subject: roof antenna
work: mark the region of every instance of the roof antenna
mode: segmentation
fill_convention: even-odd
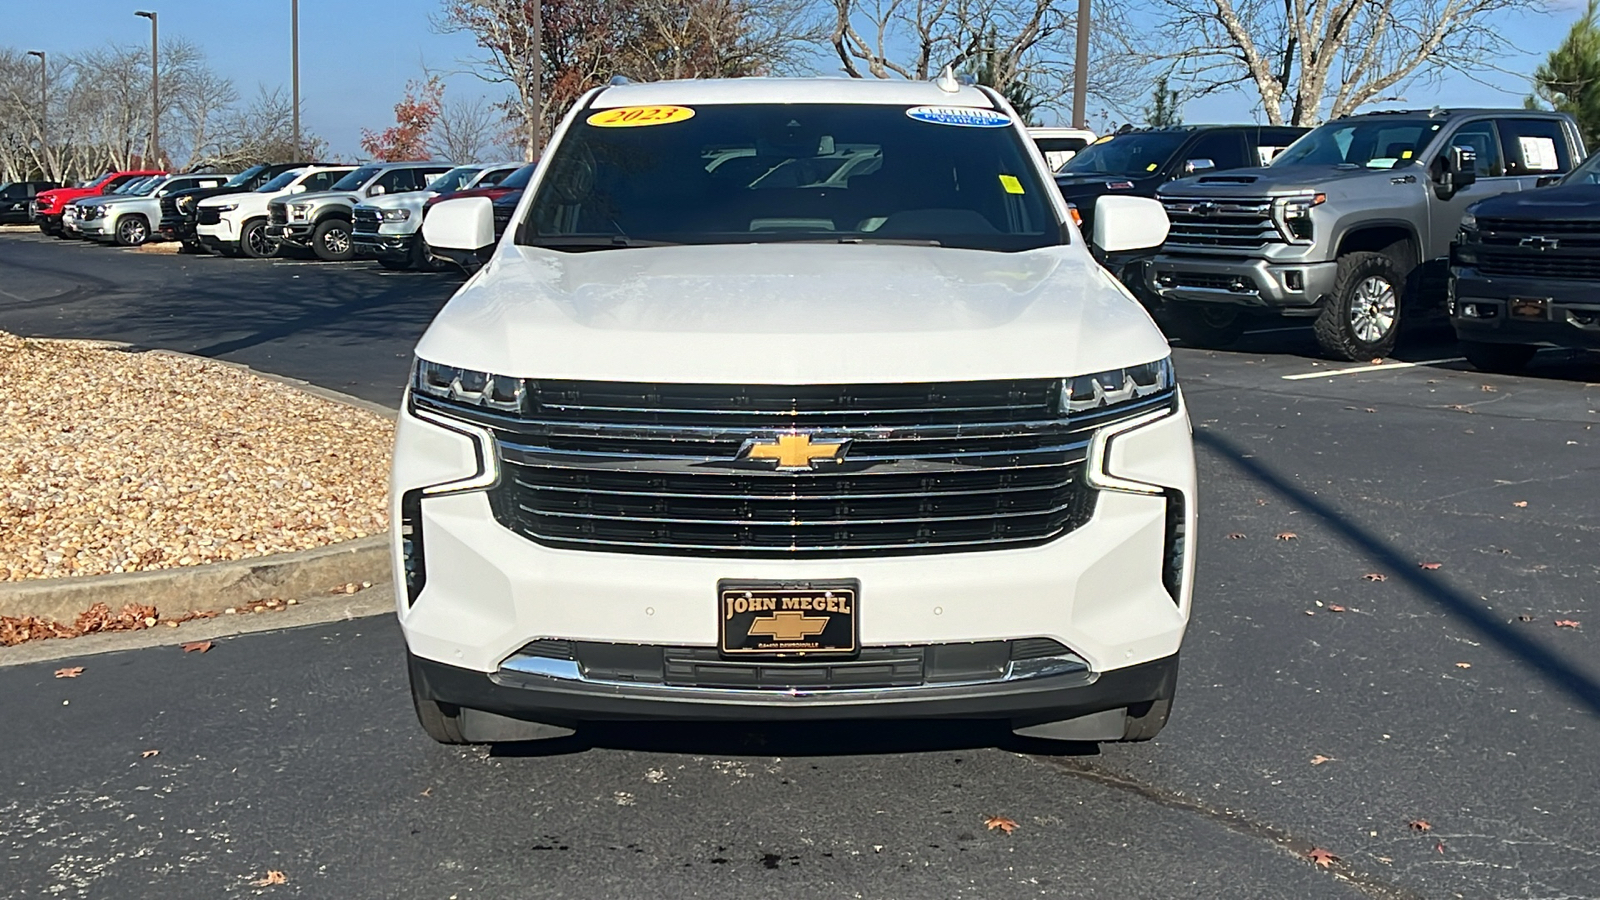
[[[944,67],[935,82],[939,89],[947,93],[958,93],[962,86],[955,74],[952,63]]]

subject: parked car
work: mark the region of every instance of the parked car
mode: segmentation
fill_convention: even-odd
[[[1234,341],[1254,312],[1312,318],[1317,342],[1328,356],[1351,361],[1385,357],[1394,347],[1404,314],[1443,310],[1449,250],[1466,206],[1494,195],[1533,188],[1541,178],[1569,171],[1583,156],[1583,142],[1574,120],[1566,114],[1525,110],[1437,110],[1370,113],[1329,121],[1299,140],[1264,168],[1202,175],[1163,186],[1158,193],[1172,221],[1172,233],[1151,268],[1151,286],[1164,301],[1164,322],[1177,337],[1214,347]]]
[[[84,235],[97,240],[116,243],[121,246],[140,246],[156,235],[154,228],[160,220],[162,201],[173,193],[195,188],[215,188],[226,182],[233,173],[214,174],[176,174],[163,177],[136,196],[116,196],[77,201],[76,205],[82,210],[81,229]]]
[[[59,183],[48,181],[17,181],[13,182],[0,183],[0,224],[18,224],[30,222],[29,205],[38,193],[60,187]]]
[[[420,723],[437,741],[457,743],[555,736],[590,720],[999,718],[1030,737],[1091,741],[1148,740],[1167,721],[1190,604],[1195,473],[1189,425],[1163,336],[1136,302],[1101,274],[1016,114],[999,93],[945,76],[935,83],[805,79],[710,80],[607,86],[577,100],[488,265],[450,300],[417,345],[414,377],[398,414],[392,486],[397,605]],[[1142,197],[1102,197],[1096,223],[1102,250],[1157,245],[1167,230],[1159,204]],[[429,245],[473,252],[492,243],[492,201],[475,196],[437,203],[422,224]]]
[[[67,203],[61,207],[61,227],[57,237],[68,239],[87,239],[82,229],[86,210],[105,199],[141,196],[150,190],[166,176],[161,174],[133,179],[102,194],[80,197]]]
[[[93,180],[77,186],[56,188],[38,193],[30,206],[30,216],[44,234],[60,234],[62,207],[67,203],[78,198],[103,194],[135,179],[164,174],[162,170],[141,169],[108,172]]]
[[[357,257],[377,260],[385,268],[400,270],[414,268],[431,270],[434,265],[421,239],[420,232],[426,201],[446,193],[453,193],[479,186],[492,187],[520,167],[522,163],[496,163],[458,166],[432,180],[423,189],[383,196],[357,204],[353,210],[353,238]]]
[[[1449,303],[1450,318],[1467,359],[1478,369],[1502,373],[1522,370],[1541,346],[1600,349],[1600,226],[1600,154],[1594,155],[1552,187],[1497,196],[1471,205],[1462,220],[1452,262]],[[1543,163],[1548,149],[1541,141],[1537,146],[1519,145],[1526,161],[1529,151]]]
[[[157,230],[164,239],[183,241],[186,250],[197,251],[202,249],[196,237],[198,202],[211,196],[254,191],[287,170],[304,167],[307,163],[274,163],[254,165],[234,176],[220,186],[188,189],[171,193],[162,199],[161,208],[162,214]]]
[[[442,162],[399,162],[366,164],[350,172],[326,192],[274,199],[269,204],[268,237],[287,245],[312,250],[320,260],[345,261],[354,257],[352,217],[355,204],[369,198],[421,189],[435,177],[450,170],[452,165]]]
[[[1251,125],[1199,125],[1143,129],[1125,128],[1096,140],[1056,171],[1056,183],[1065,198],[1078,209],[1085,231],[1092,231],[1094,201],[1107,194],[1155,197],[1158,188],[1167,183],[1196,173],[1262,166],[1310,129],[1284,126]],[[1148,264],[1155,256],[1155,251],[1142,251],[1101,261],[1141,300],[1154,307],[1158,302],[1146,285]]]
[[[1047,164],[1052,171],[1056,171],[1079,152],[1096,140],[1095,132],[1085,129],[1061,127],[1031,127],[1027,131],[1044,156]]]
[[[268,258],[278,254],[278,242],[267,235],[269,204],[275,198],[325,192],[357,167],[350,165],[328,165],[316,164],[283,172],[254,191],[213,196],[199,201],[196,207],[196,237],[202,247],[225,256],[244,256],[252,258]]]

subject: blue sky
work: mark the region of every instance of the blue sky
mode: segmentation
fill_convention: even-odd
[[[461,61],[475,54],[471,40],[463,35],[439,35],[430,30],[429,16],[439,8],[438,0],[301,0],[301,75],[304,127],[328,140],[335,155],[358,156],[361,127],[380,128],[392,121],[392,109],[409,79],[421,76],[424,65],[445,75],[448,98],[501,97],[500,90],[462,71]],[[252,97],[258,84],[288,89],[290,65],[289,0],[74,0],[0,0],[0,41],[20,49],[66,54],[109,41],[148,43],[149,23],[132,15],[137,8],[159,11],[162,36],[184,36],[204,47],[217,71],[232,79],[242,95]],[[1461,75],[1449,75],[1442,83],[1416,85],[1405,92],[1406,106],[1519,105],[1528,88],[1524,77],[1562,38],[1583,9],[1577,0],[1560,0],[1552,13],[1506,15],[1496,26],[1524,52],[1498,61],[1498,67],[1514,74],[1488,71],[1481,77],[1500,91]],[[1250,121],[1258,118],[1258,105],[1247,95],[1238,92],[1191,101],[1183,111],[1187,122]],[[1099,120],[1099,112],[1091,105],[1091,118]]]

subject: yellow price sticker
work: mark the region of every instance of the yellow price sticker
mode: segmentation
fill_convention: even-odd
[[[595,113],[589,116],[586,121],[590,126],[615,128],[652,126],[679,122],[692,118],[695,114],[694,109],[678,106],[637,106],[610,109]]]
[[[1014,176],[1007,174],[999,174],[999,180],[1005,192],[1009,194],[1021,195],[1026,192],[1019,179]]]
[[[1401,159],[1410,159],[1413,155],[1413,151],[1408,149],[1403,151],[1402,150]]]
[[[1159,163],[1152,163],[1146,166],[1146,171],[1155,171],[1158,167]]]

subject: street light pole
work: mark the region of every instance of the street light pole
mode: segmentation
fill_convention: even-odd
[[[299,35],[298,18],[299,0],[291,0],[292,62],[292,100],[293,104],[292,123],[294,150],[291,161],[296,162],[301,161],[300,91],[299,80]]]
[[[533,94],[533,155],[536,159],[542,151],[541,132],[543,111],[542,106],[542,0],[537,0],[533,5],[534,15],[531,23],[532,43],[531,75]]]
[[[46,181],[51,177],[48,144],[48,89],[46,55],[45,51],[27,51],[27,55],[39,57],[41,65],[41,96],[39,132],[40,130],[41,174]]]
[[[151,53],[152,67],[152,118],[149,156],[153,157],[156,165],[159,166],[161,157],[159,134],[159,114],[160,110],[159,87],[158,30],[157,13],[152,11],[137,11],[134,15],[149,19],[151,23],[152,47]],[[146,159],[145,164],[148,169],[150,160]]]
[[[1078,128],[1086,128],[1086,101],[1089,61],[1089,42],[1091,22],[1090,0],[1079,0],[1076,24],[1076,52],[1074,76],[1073,125]]]

